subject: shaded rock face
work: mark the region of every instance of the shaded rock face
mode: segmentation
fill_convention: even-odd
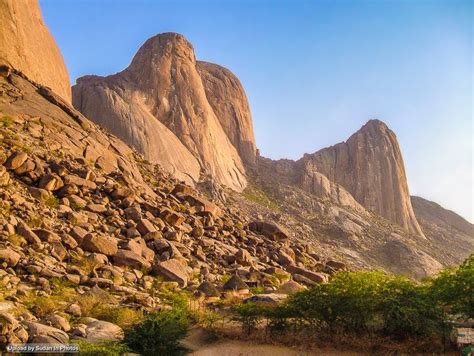
[[[237,114],[231,118],[230,112],[249,110],[246,101],[236,110],[236,103],[228,106],[221,103],[224,98],[224,92],[211,96],[211,86],[207,85],[207,93],[199,72],[192,46],[183,36],[173,33],[165,33],[153,37],[146,41],[136,54],[128,68],[117,74],[105,78],[88,76],[79,79],[73,89],[73,105],[88,117],[132,145],[145,155],[150,161],[159,163],[168,171],[190,182],[198,181],[203,175],[209,175],[217,182],[238,191],[242,190],[246,185],[244,165],[238,151],[246,153],[242,157],[251,161],[245,140],[253,140],[253,132],[248,133],[250,116]],[[235,125],[237,132],[233,133],[231,120],[240,120]],[[227,90],[229,94],[237,93],[242,87]],[[211,72],[205,70],[207,79],[211,77]],[[227,78],[231,75],[226,72]],[[254,147],[253,141],[250,147]]]
[[[31,79],[36,82],[51,88],[57,94],[67,101],[71,102],[71,91],[68,73],[61,54],[52,36],[43,21],[39,5],[37,0],[22,1],[12,0],[0,0],[0,64],[5,64],[23,72]]]
[[[414,214],[410,199],[402,155],[395,134],[382,122],[378,120],[371,120],[345,142],[321,150],[313,154],[307,154],[298,162],[306,173],[311,172],[318,172],[324,174],[328,179],[341,185],[362,205],[415,234],[423,236],[423,233]]]
[[[202,79],[207,98],[227,135],[232,143],[237,149],[240,156],[246,165],[254,166],[256,159],[256,149],[251,112],[245,92],[238,78],[231,72],[227,69],[215,64],[201,61],[197,61],[197,68]]]

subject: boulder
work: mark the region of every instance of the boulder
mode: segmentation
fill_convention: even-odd
[[[28,159],[28,155],[25,152],[19,151],[12,153],[4,164],[5,167],[10,170],[14,170],[18,168]]]
[[[289,272],[293,274],[296,274],[301,275],[316,283],[324,283],[328,282],[329,278],[330,277],[326,274],[321,272],[315,272],[308,270],[304,268],[293,265],[290,265],[286,267]]]
[[[85,324],[86,340],[93,343],[103,341],[121,341],[124,337],[124,333],[122,329],[117,325],[106,321],[99,320],[92,318],[89,317],[81,319],[81,323]]]
[[[186,287],[188,280],[188,276],[186,268],[180,260],[173,258],[162,262],[158,262],[153,265],[153,270],[156,274],[164,277],[169,280],[174,281],[179,283],[181,287]]]
[[[0,262],[2,262],[6,263],[9,267],[13,267],[16,266],[19,261],[21,257],[21,255],[11,249],[1,249],[0,247]]]
[[[250,230],[254,232],[265,236],[273,240],[277,240],[286,239],[290,236],[286,229],[276,223],[272,222],[260,221],[252,221],[248,226]]]
[[[30,244],[37,245],[37,246],[41,245],[41,241],[37,234],[34,233],[30,227],[23,222],[20,222],[17,227],[17,233],[25,238]]]
[[[93,234],[87,234],[84,238],[80,246],[85,250],[90,252],[94,252],[103,254],[107,256],[111,256],[115,255],[118,251],[117,239],[113,237],[108,236],[104,236]]]
[[[126,266],[131,267],[137,269],[150,269],[152,264],[140,255],[134,252],[127,250],[119,249],[117,253],[113,256],[113,260],[116,265],[122,266]]]
[[[62,344],[66,344],[69,340],[69,336],[63,331],[59,329],[36,322],[30,321],[24,321],[23,324],[27,327],[29,334],[29,341],[33,343]]]

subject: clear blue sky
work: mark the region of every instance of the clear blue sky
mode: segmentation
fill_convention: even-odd
[[[453,0],[343,1],[267,1],[263,0],[205,1],[112,0],[80,1],[40,0],[44,16],[63,53],[73,84],[77,77],[87,74],[107,75],[124,69],[141,44],[148,38],[157,33],[170,31],[182,33],[193,43],[198,58],[220,64],[232,70],[243,83],[250,101],[257,143],[262,155],[272,158],[298,158],[303,154],[344,140],[370,118],[378,118],[386,122],[397,134],[404,156],[411,193],[433,200],[473,221],[473,48],[473,2]]]

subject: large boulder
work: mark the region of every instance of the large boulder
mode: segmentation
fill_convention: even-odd
[[[85,325],[86,329],[86,340],[89,342],[112,341],[119,341],[123,340],[124,336],[123,330],[119,326],[109,322],[88,317],[81,319],[81,323]]]
[[[99,253],[103,254],[107,256],[111,256],[115,255],[118,251],[117,239],[113,237],[93,234],[92,233],[86,235],[81,243],[81,247],[85,250],[91,252]]]
[[[287,239],[289,236],[289,234],[285,228],[276,223],[257,220],[250,223],[248,227],[252,231],[265,236],[271,239],[276,240]]]
[[[188,275],[186,269],[186,267],[181,260],[173,258],[166,261],[158,262],[154,264],[153,269],[156,274],[164,277],[169,280],[174,281],[179,283],[181,287],[186,287],[188,282]]]
[[[324,283],[328,282],[329,278],[330,277],[326,274],[321,272],[314,272],[304,268],[293,265],[290,265],[286,267],[287,271],[293,274],[293,275],[297,274],[303,276],[316,283]]]
[[[11,249],[1,249],[0,247],[0,262],[5,262],[8,266],[13,267],[18,263],[21,257],[21,255]]]
[[[137,269],[150,269],[152,264],[140,255],[136,253],[129,250],[119,249],[117,253],[113,256],[113,260],[116,265],[121,266],[126,266],[131,267]]]
[[[24,321],[23,324],[27,327],[29,334],[29,341],[32,343],[63,344],[67,343],[69,340],[69,336],[63,331],[57,328],[30,321]]]

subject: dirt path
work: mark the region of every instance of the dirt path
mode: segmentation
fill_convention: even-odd
[[[205,333],[200,329],[193,329],[187,337],[182,341],[182,345],[191,351],[189,355],[200,356],[299,356],[322,355],[334,356],[339,355],[349,356],[360,355],[360,353],[338,351],[327,349],[322,349],[306,351],[288,347],[265,344],[258,344],[250,342],[222,339],[215,342],[208,342]]]

